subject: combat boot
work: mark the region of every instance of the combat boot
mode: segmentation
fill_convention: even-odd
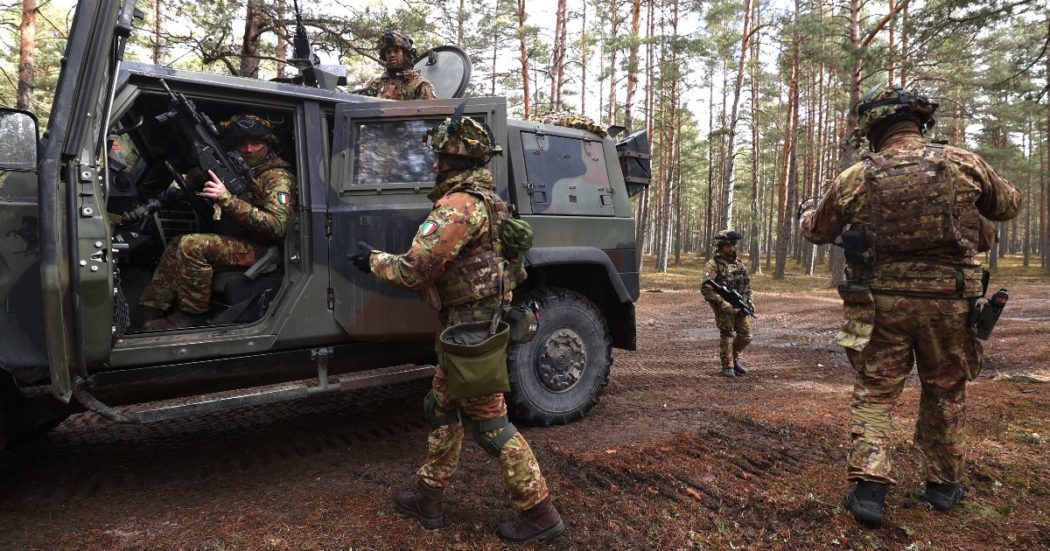
[[[741,376],[746,375],[749,371],[736,359],[734,359],[733,371],[734,371],[736,375]]]
[[[721,372],[721,376],[729,378],[735,378],[736,374],[733,368],[729,367],[724,367]]]
[[[885,505],[885,498],[887,491],[887,485],[865,481],[859,481],[854,490],[846,494],[842,504],[844,508],[851,512],[856,520],[870,527],[881,527],[883,520],[883,512]]]
[[[930,503],[933,507],[939,511],[946,512],[950,511],[957,503],[963,499],[965,491],[961,484],[943,484],[930,481],[927,481],[924,493],[925,500]]]
[[[164,317],[166,311],[156,308],[143,305],[138,305],[133,312],[129,329],[133,331],[138,331],[143,329],[145,324]]]
[[[444,527],[442,499],[444,488],[430,486],[418,478],[416,488],[412,490],[400,490],[393,497],[397,510],[404,514],[417,518],[425,529],[432,530]]]
[[[559,513],[548,496],[538,504],[531,508],[520,513],[517,518],[500,524],[498,530],[499,537],[505,541],[512,543],[529,543],[537,541],[549,541],[565,533],[566,527]]]

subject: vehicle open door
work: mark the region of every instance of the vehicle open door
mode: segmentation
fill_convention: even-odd
[[[76,374],[86,375],[88,367],[105,361],[111,349],[114,313],[114,286],[109,223],[105,206],[107,189],[105,149],[109,110],[119,64],[136,15],[134,0],[79,0],[64,53],[65,63],[59,78],[51,110],[39,168],[39,215],[41,275],[45,330],[53,393],[63,401],[69,401]]]
[[[422,141],[424,133],[451,115],[458,105],[466,103],[464,114],[491,124],[498,142],[506,139],[506,105],[503,99],[473,98],[465,100],[405,101],[400,102],[376,101],[340,104],[336,108],[329,205],[331,236],[329,242],[332,298],[337,322],[354,338],[382,340],[385,335],[428,337],[438,329],[437,313],[424,304],[417,293],[400,290],[354,268],[346,256],[356,251],[358,241],[364,241],[379,249],[394,253],[406,253],[418,228],[432,208],[433,202],[426,196],[435,183],[434,154]],[[493,162],[490,166],[497,182],[506,187],[505,163]]]

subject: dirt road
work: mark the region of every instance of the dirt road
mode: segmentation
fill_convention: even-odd
[[[808,548],[1021,549],[1050,547],[1050,385],[1043,384],[1050,367],[1050,286],[1014,281],[1010,308],[987,346],[985,370],[968,391],[967,499],[950,517],[936,512],[921,501],[920,459],[910,445],[918,398],[917,379],[910,380],[899,407],[895,465],[900,484],[888,497],[887,528],[863,531],[838,505],[845,490],[844,465],[851,372],[842,351],[830,341],[841,316],[839,298],[831,291],[785,294],[759,293],[755,341],[745,356],[752,374],[735,382],[717,377],[716,332],[710,311],[695,291],[644,292],[638,304],[639,351],[616,353],[611,380],[600,402],[585,419],[564,427],[523,429],[535,449],[570,530],[556,548],[712,548],[801,549]],[[10,454],[0,467],[0,549],[299,549],[500,548],[494,528],[509,512],[494,461],[472,444],[465,446],[460,472],[447,495],[448,528],[430,533],[392,511],[388,494],[409,483],[423,454],[426,431],[418,415],[426,384],[411,384],[375,392],[320,398],[139,427],[113,425],[92,414],[75,415],[45,437]]]

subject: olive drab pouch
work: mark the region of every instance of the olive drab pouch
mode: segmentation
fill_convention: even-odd
[[[509,325],[510,331],[510,342],[517,344],[522,344],[531,341],[535,336],[538,330],[539,322],[539,316],[535,306],[526,304],[520,304],[507,309],[503,317],[504,321]]]
[[[499,237],[501,242],[504,255],[510,260],[515,261],[522,257],[533,245],[534,231],[529,223],[519,218],[507,218],[502,224],[499,233]]]
[[[862,352],[870,340],[874,328],[875,314],[875,303],[870,287],[857,283],[847,282],[838,286],[837,290],[843,301],[845,320],[835,337],[835,342],[844,347],[858,352]]]
[[[507,367],[507,357],[510,338],[510,326],[505,322],[498,322],[495,333],[491,334],[489,321],[453,325],[445,329],[440,335],[437,344],[438,360],[445,370],[448,378],[448,395],[454,399],[464,399],[506,392],[510,390]]]

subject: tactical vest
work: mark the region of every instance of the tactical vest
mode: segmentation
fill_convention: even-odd
[[[738,291],[742,295],[746,297],[750,296],[750,277],[746,269],[739,258],[731,262],[722,258],[720,262],[716,260],[716,264],[718,265],[719,273],[716,279],[730,289]]]
[[[948,178],[943,144],[928,144],[920,155],[885,156],[875,153],[867,157],[865,181],[871,224],[865,228],[869,242],[874,251],[874,272],[877,282],[872,289],[909,291],[939,296],[962,296],[973,269],[960,267],[975,256],[980,235],[980,217],[971,194],[959,193],[955,178]]]
[[[501,289],[499,265],[504,262],[498,232],[501,225],[510,215],[506,203],[491,189],[478,187],[469,181],[455,187],[445,194],[460,192],[470,194],[479,200],[479,206],[486,209],[486,227],[484,232],[465,246],[437,281],[435,285],[443,307],[455,306],[499,295]],[[504,292],[512,290],[520,281],[509,267],[505,267],[503,286]]]

